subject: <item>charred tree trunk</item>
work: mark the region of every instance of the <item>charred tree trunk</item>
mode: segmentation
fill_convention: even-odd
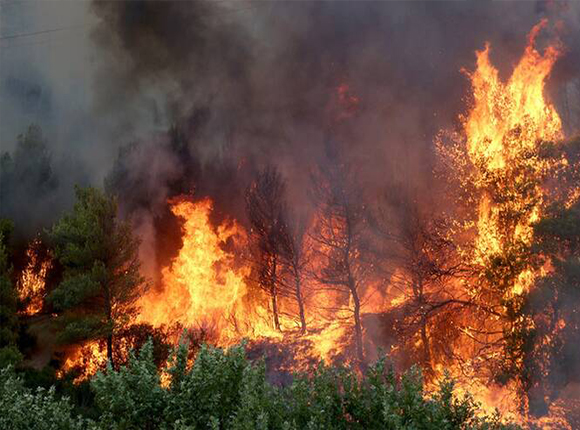
[[[349,280],[349,287],[351,295],[353,299],[354,328],[355,330],[355,342],[356,354],[358,361],[362,364],[364,358],[362,326],[360,314],[361,307],[360,300],[357,289],[354,282],[351,277]]]
[[[113,351],[113,337],[112,333],[107,336],[107,357],[113,368],[114,368]]]
[[[272,305],[274,322],[274,326],[276,330],[281,331],[281,329],[279,319],[279,315],[277,299],[277,294],[275,286],[272,286],[271,291],[272,301]]]
[[[427,316],[423,313],[421,320],[421,336],[423,347],[423,359],[424,363],[430,365],[431,361],[429,341],[427,334]]]
[[[108,360],[114,369],[113,348],[113,323],[112,310],[111,295],[108,284],[105,289],[105,307],[107,322],[111,325],[109,335],[108,333],[106,341],[107,351],[107,356]]]
[[[272,259],[272,275],[270,292],[272,299],[272,305],[274,321],[274,326],[276,330],[281,331],[279,319],[278,301],[277,281],[277,260],[275,255]]]
[[[419,306],[420,318],[421,318],[420,327],[421,340],[423,349],[423,355],[422,359],[424,364],[429,365],[431,361],[429,339],[428,340],[427,329],[428,319],[425,308],[425,301],[423,283],[423,279],[419,278],[416,282],[413,282],[413,291]]]
[[[298,304],[299,310],[299,314],[301,325],[301,332],[302,334],[306,333],[307,328],[306,324],[304,304],[301,289],[301,285],[300,281],[298,277],[296,277],[295,286],[296,299]]]

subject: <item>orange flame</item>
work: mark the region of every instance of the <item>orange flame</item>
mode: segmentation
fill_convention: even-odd
[[[561,120],[555,108],[544,97],[545,81],[559,55],[558,46],[548,46],[542,54],[535,48],[536,38],[547,22],[543,21],[531,30],[524,53],[507,82],[501,82],[498,72],[489,59],[490,46],[477,53],[477,68],[470,76],[475,103],[462,120],[462,129],[452,153],[446,153],[467,173],[461,178],[473,188],[474,220],[467,225],[474,233],[466,259],[474,266],[484,267],[510,243],[519,242],[529,245],[533,238],[532,224],[542,216],[545,195],[539,183],[534,183],[526,193],[513,193],[506,201],[498,202],[496,187],[529,177],[541,178],[559,162],[545,160],[537,155],[541,142],[558,140],[563,137]],[[178,323],[184,327],[203,329],[215,343],[225,347],[244,339],[272,338],[281,342],[292,341],[299,337],[312,343],[306,353],[329,361],[344,345],[344,337],[348,335],[351,313],[341,297],[314,285],[306,298],[308,334],[298,334],[292,299],[280,297],[282,333],[273,327],[268,297],[248,279],[252,268],[239,255],[247,245],[246,232],[233,220],[215,226],[209,221],[213,209],[211,199],[195,201],[181,197],[170,202],[172,212],[183,221],[182,232],[183,244],[176,258],[162,272],[161,289],[151,291],[140,300],[140,312],[136,321],[159,327]],[[507,326],[500,316],[488,321],[475,321],[477,316],[469,314],[456,317],[465,337],[449,348],[462,364],[451,366],[435,356],[431,363],[435,367],[432,385],[441,377],[445,368],[459,381],[459,393],[472,392],[487,413],[496,408],[516,419],[518,407],[517,386],[496,387],[480,373],[484,359],[499,357],[502,331]],[[363,312],[378,312],[400,307],[409,300],[408,292],[401,289],[385,294],[376,294],[382,286],[369,283],[363,292]],[[500,300],[524,294],[532,286],[537,273],[528,268],[518,273],[509,289]],[[345,84],[338,88],[339,99],[349,113],[360,103]],[[485,358],[477,355],[477,333],[482,327],[488,331],[485,341],[493,345]],[[477,294],[469,288],[469,280],[461,280],[455,287],[469,299]],[[522,214],[507,228],[504,217],[506,211]],[[90,343],[93,356],[103,358],[103,352]],[[72,357],[69,366],[79,359]],[[566,326],[563,320],[558,326]]]
[[[442,156],[448,158],[461,177],[461,187],[465,190],[471,189],[470,205],[476,208],[474,221],[465,224],[476,232],[465,254],[467,261],[477,267],[488,268],[494,257],[503,255],[514,245],[530,246],[533,238],[533,224],[541,218],[546,196],[541,184],[542,178],[564,164],[565,160],[556,160],[540,157],[541,143],[563,139],[561,120],[555,108],[544,96],[545,82],[560,54],[558,44],[549,45],[541,54],[535,47],[538,35],[548,22],[543,20],[532,29],[528,36],[528,45],[507,82],[501,82],[498,71],[489,60],[490,46],[477,53],[477,69],[468,74],[471,80],[474,102],[466,117],[461,117],[463,129],[461,135],[453,135],[451,147],[438,146]],[[497,406],[502,413],[518,411],[517,386],[494,387],[472,368],[473,374],[465,378],[466,369],[482,358],[468,355],[473,352],[466,345],[458,351],[463,358],[463,369],[451,368],[452,376],[464,378],[460,388],[472,392],[488,411]],[[500,310],[502,301],[523,295],[531,288],[538,274],[534,269],[522,268],[510,285],[497,299],[487,298]],[[485,322],[485,329],[498,335],[488,335],[484,341],[497,344],[496,349],[488,350],[488,357],[495,357],[501,354],[501,331],[512,330],[511,324],[523,324],[527,321],[510,321],[495,317]],[[468,327],[462,330],[471,338]]]
[[[543,93],[546,79],[550,72],[560,53],[556,46],[548,46],[542,55],[535,48],[535,41],[539,32],[548,22],[544,20],[533,28],[528,37],[528,46],[507,83],[502,83],[499,78],[497,69],[490,63],[489,56],[490,48],[488,43],[483,51],[477,52],[477,69],[471,76],[475,104],[464,122],[468,152],[474,163],[484,163],[486,168],[491,170],[503,168],[526,150],[535,148],[539,140],[553,141],[562,138],[562,126],[560,118],[553,105],[546,101]]]
[[[89,341],[83,344],[69,352],[57,375],[60,379],[69,372],[75,370],[79,372],[73,382],[77,384],[88,379],[92,375],[105,368],[107,361],[106,347],[100,342],[95,340]]]
[[[246,279],[250,272],[246,265],[235,263],[235,255],[225,249],[227,244],[234,242],[239,246],[247,241],[245,233],[235,222],[220,225],[215,230],[209,219],[212,209],[212,200],[205,199],[195,203],[185,199],[179,199],[172,202],[172,212],[184,221],[183,229],[183,245],[178,255],[169,267],[163,269],[162,276],[163,290],[150,293],[141,299],[141,312],[137,321],[149,323],[155,326],[178,323],[185,327],[201,328],[207,331],[222,345],[238,341],[244,337],[269,336],[281,336],[271,327],[267,301],[263,301],[259,291],[255,292],[249,290]]]
[[[37,314],[41,311],[43,306],[45,293],[46,275],[52,264],[50,257],[40,261],[38,250],[41,243],[39,239],[35,239],[30,245],[26,252],[27,260],[27,265],[21,274],[17,284],[20,300],[25,303],[24,314],[30,316]]]

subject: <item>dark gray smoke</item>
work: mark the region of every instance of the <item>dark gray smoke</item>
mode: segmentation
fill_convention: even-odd
[[[557,104],[569,134],[580,128],[580,8],[577,2],[375,2],[125,1],[71,3],[62,1],[49,3],[3,2],[1,40],[0,97],[2,151],[14,151],[15,136],[33,122],[41,124],[53,162],[53,173],[72,182],[71,166],[98,185],[106,175],[108,190],[119,195],[125,214],[135,214],[141,231],[156,231],[168,213],[164,201],[171,195],[194,192],[198,196],[211,195],[217,204],[216,217],[228,214],[243,220],[242,192],[258,168],[274,163],[288,179],[291,205],[306,212],[310,205],[306,196],[312,167],[327,160],[327,148],[338,145],[348,161],[359,165],[368,200],[376,200],[390,184],[398,183],[431,197],[436,185],[432,175],[434,135],[442,128],[454,128],[458,114],[466,109],[468,81],[460,69],[474,69],[474,51],[491,42],[492,60],[505,78],[525,47],[527,32],[544,17],[551,21],[543,39],[561,37],[565,50],[548,84],[548,94]],[[49,205],[52,215],[22,229],[29,232],[53,220],[71,201],[60,196],[70,192],[70,185]],[[24,206],[6,211],[12,213],[28,210]],[[56,32],[34,34],[48,28]],[[54,165],[64,158],[71,161]]]
[[[430,184],[433,135],[442,127],[452,127],[458,113],[464,110],[468,83],[460,68],[474,69],[474,51],[489,41],[492,45],[492,58],[505,77],[521,54],[529,29],[543,17],[550,17],[555,28],[558,18],[566,17],[567,23],[560,32],[568,49],[555,72],[551,96],[570,111],[576,103],[570,100],[570,83],[577,79],[578,43],[569,43],[580,34],[573,17],[578,13],[578,6],[527,2],[506,3],[476,2],[271,2],[93,2],[93,11],[100,20],[93,37],[110,60],[101,68],[97,85],[100,89],[97,104],[99,111],[113,114],[127,106],[146,105],[150,93],[156,93],[151,114],[175,124],[200,169],[195,183],[198,193],[210,193],[218,199],[223,191],[226,202],[231,202],[230,187],[240,183],[258,165],[277,163],[289,178],[297,198],[306,185],[307,169],[325,158],[324,149],[329,141],[339,141],[350,158],[364,166],[367,186],[379,189],[394,178]],[[229,166],[226,178],[212,174],[216,165]],[[341,96],[339,87],[347,88]]]
[[[59,32],[2,41],[1,96],[2,130],[2,150],[13,150],[14,137],[30,122],[41,123],[50,149],[58,159],[62,153],[85,162],[87,175],[97,184],[110,172],[109,189],[119,194],[131,212],[140,201],[140,209],[157,214],[157,204],[172,194],[194,190],[198,196],[211,194],[222,211],[242,218],[241,192],[257,168],[275,163],[289,179],[289,191],[296,206],[309,206],[305,195],[312,165],[325,161],[328,145],[339,145],[349,159],[361,166],[365,188],[371,199],[381,194],[385,186],[397,181],[411,183],[411,189],[432,188],[433,137],[439,129],[455,126],[458,113],[464,112],[468,83],[460,68],[474,69],[474,51],[491,42],[493,60],[505,77],[521,54],[530,28],[545,16],[552,24],[546,38],[558,32],[566,48],[547,87],[551,98],[556,101],[569,133],[579,127],[580,102],[578,70],[580,30],[579,6],[577,2],[393,2],[110,1],[75,4],[51,1],[51,5],[3,3],[1,37],[47,28],[65,29]],[[151,180],[149,169],[153,156],[163,173]],[[128,146],[141,150],[119,152],[119,148]],[[111,167],[118,156],[131,158],[117,161],[113,172]]]

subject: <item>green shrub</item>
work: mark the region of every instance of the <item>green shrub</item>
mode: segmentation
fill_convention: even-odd
[[[398,378],[383,357],[368,369],[363,379],[349,368],[320,365],[308,374],[296,374],[290,387],[275,387],[267,382],[264,361],[254,364],[246,359],[243,345],[224,350],[205,346],[201,348],[193,364],[188,365],[188,348],[183,344],[173,352],[166,372],[172,376],[168,386],[162,386],[160,373],[155,364],[152,342],[147,342],[137,354],[131,354],[127,365],[115,370],[110,366],[91,380],[97,411],[95,422],[75,417],[68,398],[58,399],[53,390],[39,388],[35,393],[24,387],[11,369],[1,371],[0,406],[4,413],[0,419],[0,428],[20,429],[29,428],[48,429],[133,430],[187,430],[210,429],[251,430],[257,429],[286,430],[310,429],[355,430],[363,429],[424,430],[458,429],[505,430],[519,427],[501,423],[499,416],[478,417],[478,406],[470,397],[458,398],[453,396],[453,381],[445,380],[435,394],[427,395],[424,389],[420,372],[415,368]]]
[[[87,428],[88,423],[81,418],[72,416],[72,406],[67,398],[61,399],[56,399],[54,386],[47,390],[41,387],[34,391],[26,388],[13,371],[12,366],[0,370],[0,429],[21,430],[78,430]]]

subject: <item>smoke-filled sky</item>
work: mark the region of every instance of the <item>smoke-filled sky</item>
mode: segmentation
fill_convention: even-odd
[[[504,1],[357,2],[285,1],[114,1],[110,2],[1,0],[0,33],[0,139],[2,151],[12,151],[18,135],[32,122],[42,125],[55,160],[66,155],[69,162],[57,164],[56,169],[79,169],[97,185],[110,173],[121,147],[140,142],[115,169],[125,180],[112,186],[137,186],[142,199],[164,202],[170,183],[193,168],[178,154],[167,149],[167,129],[176,124],[197,166],[196,184],[190,184],[209,194],[225,194],[228,201],[240,183],[232,169],[249,171],[268,163],[277,164],[293,185],[289,188],[299,202],[308,183],[307,166],[324,158],[329,141],[340,140],[349,158],[360,166],[365,187],[378,190],[390,181],[413,181],[420,187],[432,181],[433,138],[439,129],[455,127],[458,114],[466,110],[468,81],[461,69],[474,70],[475,50],[482,49],[487,40],[492,45],[492,60],[505,78],[522,53],[529,30],[544,17],[551,22],[539,43],[560,38],[565,48],[548,85],[548,96],[556,103],[569,133],[580,128],[580,2]]]

